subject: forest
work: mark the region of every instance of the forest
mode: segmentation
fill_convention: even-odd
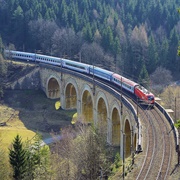
[[[102,66],[105,68],[119,73],[140,83],[144,78],[147,83],[146,86],[150,85],[149,77],[158,67],[162,67],[170,71],[175,79],[180,73],[180,59],[177,55],[178,45],[180,37],[180,16],[177,9],[180,5],[178,0],[97,0],[58,0],[30,0],[32,1],[24,0],[0,0],[0,35],[5,48],[13,49],[30,52],[41,53],[70,59],[96,65]]]

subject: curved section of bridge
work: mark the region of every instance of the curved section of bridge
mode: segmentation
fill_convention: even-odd
[[[60,99],[62,108],[67,110],[68,109],[77,109],[78,118],[85,123],[92,123],[96,126],[106,134],[108,143],[114,146],[120,146],[121,152],[120,152],[123,157],[123,148],[125,151],[125,157],[130,156],[137,148],[141,147],[141,139],[139,139],[141,131],[137,128],[139,127],[136,115],[136,111],[131,107],[126,99],[121,97],[120,93],[116,91],[102,83],[96,81],[95,90],[95,94],[93,91],[93,83],[92,78],[87,76],[70,71],[61,69],[62,68],[41,64],[40,69],[41,87],[46,94],[48,98],[55,99]],[[125,134],[125,138],[123,138],[123,134]],[[123,107],[121,110],[121,105]],[[131,148],[134,147],[134,149]]]

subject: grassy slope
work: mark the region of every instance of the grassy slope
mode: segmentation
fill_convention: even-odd
[[[28,90],[24,91],[20,90],[14,91],[10,90],[5,92],[4,98],[4,102],[0,102],[0,122],[6,122],[6,126],[1,126],[0,131],[1,147],[7,152],[9,146],[16,135],[20,134],[23,140],[31,139],[35,134],[37,132],[41,133],[44,138],[49,137],[52,132],[59,133],[60,129],[65,126],[69,125],[71,122],[71,118],[76,111],[67,111],[61,110],[55,111],[54,105],[57,100],[51,100],[46,98],[45,94],[41,91]]]

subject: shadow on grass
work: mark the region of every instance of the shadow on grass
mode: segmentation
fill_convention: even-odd
[[[27,129],[31,130],[35,132],[38,132],[44,135],[52,132],[57,133],[61,130],[60,129],[70,124],[71,124],[72,117],[73,115],[76,111],[66,111],[61,109],[57,110],[55,110],[55,103],[58,99],[54,100],[48,99],[42,90],[6,90],[4,96],[4,104],[9,107],[17,111],[19,111],[19,118]]]

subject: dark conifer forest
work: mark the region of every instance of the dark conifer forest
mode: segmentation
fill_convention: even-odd
[[[106,68],[131,77],[135,80],[142,79],[141,75],[148,76],[154,72],[157,67],[163,67],[171,71],[173,75],[180,75],[180,59],[177,55],[178,44],[180,39],[180,15],[177,10],[180,5],[180,0],[40,0],[0,0],[0,34],[5,48],[15,49],[21,51],[36,52],[40,52],[44,54],[62,57],[91,64],[102,65]]]

